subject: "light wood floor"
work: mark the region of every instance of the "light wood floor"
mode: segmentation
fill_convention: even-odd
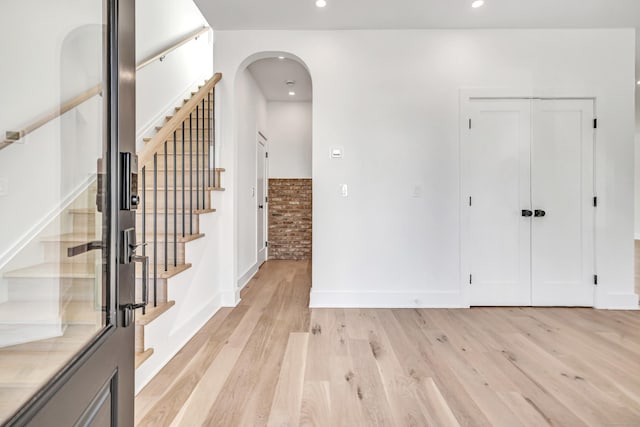
[[[269,261],[249,285],[238,308],[221,310],[136,398],[136,422],[138,426],[247,426],[262,425],[285,426],[311,425],[324,426],[584,426],[640,426],[640,312],[615,312],[584,309],[532,308],[480,308],[457,310],[409,309],[308,309],[310,263],[297,261]]]

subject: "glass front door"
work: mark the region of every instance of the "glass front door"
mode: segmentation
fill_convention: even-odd
[[[3,66],[0,72],[0,91],[4,97],[0,107],[0,284],[0,424],[46,426],[101,425],[133,425],[134,331],[129,316],[134,299],[135,266],[127,251],[121,250],[124,230],[134,228],[134,205],[122,203],[122,196],[131,197],[122,178],[126,168],[136,164],[120,153],[135,151],[134,94],[134,0],[67,0],[52,2],[40,0],[6,0],[0,6],[0,57],[11,60],[11,66]]]

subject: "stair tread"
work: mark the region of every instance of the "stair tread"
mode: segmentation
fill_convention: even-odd
[[[188,269],[192,267],[192,263],[187,263],[183,264],[178,264],[177,266],[169,265],[167,271],[164,271],[163,266],[164,265],[158,264],[158,279],[167,279],[175,276]],[[136,278],[142,278],[142,271],[141,267],[136,267]],[[153,263],[150,267],[149,275],[150,281],[153,276]]]
[[[136,352],[135,355],[135,367],[136,369],[140,366],[154,353],[154,349],[153,348],[149,348],[141,352]]]
[[[175,305],[175,301],[168,301],[163,303],[158,303],[157,307],[153,307],[153,304],[151,303],[147,306],[145,315],[142,315],[141,308],[136,315],[136,325],[147,325]]]
[[[5,273],[3,277],[10,278],[95,278],[98,273],[94,263],[44,263],[18,269]]]

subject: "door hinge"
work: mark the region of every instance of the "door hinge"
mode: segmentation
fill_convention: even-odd
[[[468,128],[471,129],[472,127],[472,120],[473,119],[469,118],[468,123]]]
[[[598,206],[598,199],[595,195],[593,198],[593,206],[596,207]]]
[[[594,279],[594,285],[598,285],[598,275],[594,275],[593,281]]]
[[[469,196],[469,206],[472,206],[472,198],[473,197]]]
[[[267,152],[265,152],[265,157],[268,158],[269,157],[269,153]]]
[[[469,277],[469,284],[472,284],[472,274],[470,274]]]
[[[593,120],[593,128],[596,129],[598,128],[598,120],[599,119],[595,118]]]
[[[268,247],[268,241],[265,241],[265,247]]]
[[[268,203],[268,196],[265,196],[265,203]]]

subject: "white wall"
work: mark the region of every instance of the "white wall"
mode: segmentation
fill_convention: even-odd
[[[243,69],[235,81],[235,94],[237,102],[236,130],[237,158],[236,168],[237,192],[236,204],[237,220],[237,256],[236,279],[238,285],[242,287],[257,269],[257,217],[256,182],[256,146],[259,131],[268,137],[267,126],[267,102],[262,92],[248,69]],[[229,84],[234,84],[232,79],[228,79]],[[222,165],[227,164],[223,160]]]
[[[633,30],[495,30],[435,31],[418,30],[412,31],[217,31],[214,61],[227,78],[219,93],[225,113],[221,125],[223,163],[234,161],[237,132],[234,124],[237,107],[233,92],[237,72],[248,60],[288,52],[301,58],[310,70],[314,86],[313,119],[314,240],[312,305],[319,306],[461,306],[465,283],[460,274],[459,215],[459,96],[461,88],[515,88],[527,93],[557,93],[554,89],[597,96],[599,128],[597,191],[601,202],[597,216],[597,260],[599,279],[596,301],[597,307],[637,307],[633,292],[633,226],[634,53],[635,35]],[[330,160],[329,148],[334,145],[344,146],[344,159]],[[349,184],[349,198],[340,197],[339,184]],[[423,186],[422,198],[411,197],[415,184]],[[243,198],[243,187],[234,197]]]
[[[0,57],[4,58],[0,81],[2,100],[0,104],[0,139],[4,139],[5,132],[18,130],[57,108],[61,103],[99,83],[101,79],[102,17],[102,3],[77,0],[46,2],[31,0],[7,0],[2,3],[2,11],[11,13],[0,13]],[[11,146],[0,151],[0,178],[5,194],[0,196],[0,268],[41,229],[58,214],[63,200],[80,187],[86,185],[90,176],[95,173],[96,159],[100,150],[102,110],[100,96],[95,96],[81,106],[48,123]]]
[[[635,137],[635,201],[635,239],[640,240],[640,130],[637,130]]]
[[[308,102],[269,102],[267,106],[267,120],[269,128],[269,178],[311,178],[312,168],[312,104]]]
[[[212,50],[213,46],[213,35],[211,31],[167,55],[163,61],[155,61],[138,72],[136,84],[136,124],[139,147],[142,136],[152,135],[155,131],[155,126],[162,123],[166,115],[172,115],[174,107],[181,105],[183,98],[191,97],[189,93],[213,74]],[[136,0],[136,57],[138,63],[154,55],[208,24],[192,0]]]

